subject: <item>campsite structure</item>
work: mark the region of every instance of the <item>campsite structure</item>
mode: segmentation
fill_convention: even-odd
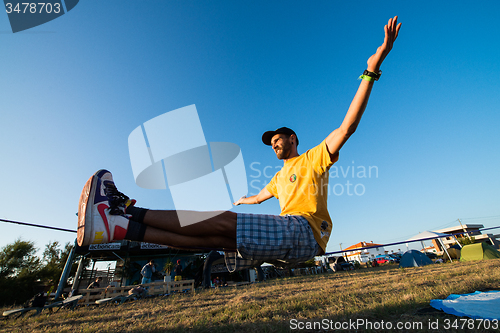
[[[482,234],[480,229],[484,228],[484,225],[480,224],[462,224],[455,226],[433,231],[437,233],[446,234],[446,236],[437,240],[432,240],[433,245],[435,249],[436,254],[440,255],[444,255],[444,249],[448,248],[457,242],[457,238],[452,234],[465,233],[460,237],[473,237],[475,243],[481,242],[485,242],[492,246],[496,248],[500,248],[500,242],[497,240],[500,235],[486,234]]]
[[[426,232],[419,233],[419,234],[408,239],[409,242],[419,241],[420,239],[422,246],[422,251],[426,249],[423,242],[425,240],[432,239],[432,241],[441,244],[444,251],[442,251],[442,255],[446,254],[446,255],[451,262],[453,260],[452,259],[446,248],[443,243],[442,239],[443,237],[447,237],[447,234],[430,231],[424,231]],[[454,237],[456,241],[455,236],[451,236]]]
[[[195,252],[179,250],[166,246],[141,242],[119,241],[114,243],[104,244],[95,244],[81,247],[76,244],[68,258],[65,269],[62,274],[56,294],[56,299],[61,296],[67,280],[70,276],[71,267],[74,262],[78,262],[78,267],[71,287],[72,293],[79,293],[78,290],[85,290],[90,281],[98,277],[103,277],[103,285],[110,286],[116,288],[140,283],[140,270],[149,260],[154,258],[157,268],[157,273],[152,281],[169,281],[168,276],[162,272],[167,262],[181,260],[183,267],[183,278],[196,280],[196,284],[201,283],[205,259],[208,255],[208,251]],[[226,280],[245,281],[250,281],[251,277],[248,269],[240,271],[230,276],[225,265],[219,265],[212,273],[224,276]],[[97,262],[116,261],[116,270],[99,271],[95,267]],[[85,268],[89,259],[92,263],[90,269]]]
[[[361,263],[365,263],[374,259],[378,255],[385,254],[385,251],[383,245],[374,243],[372,242],[361,242],[348,247],[343,250],[348,252],[342,252],[343,257],[348,259],[346,261],[357,261]],[[359,248],[363,250],[354,251]]]

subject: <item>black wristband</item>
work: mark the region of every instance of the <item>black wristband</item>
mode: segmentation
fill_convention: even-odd
[[[383,72],[379,70],[378,73],[373,72],[366,70],[363,72],[363,76],[364,75],[371,77],[376,81],[378,81],[382,73]]]

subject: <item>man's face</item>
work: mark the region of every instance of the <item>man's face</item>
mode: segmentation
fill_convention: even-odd
[[[288,159],[292,151],[291,136],[290,136],[283,134],[277,134],[271,138],[271,145],[276,154],[278,159],[282,160],[284,159]]]

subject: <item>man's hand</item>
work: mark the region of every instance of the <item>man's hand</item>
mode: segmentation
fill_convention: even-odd
[[[374,82],[362,80],[355,96],[340,127],[333,131],[326,139],[326,144],[329,152],[333,158],[339,151],[352,134],[355,132],[367,105],[368,101]],[[401,24],[397,24],[397,15],[394,19],[390,18],[388,24],[384,26],[385,36],[383,44],[378,48],[376,53],[369,58],[367,63],[368,65],[367,70],[371,72],[378,72],[382,63],[391,50],[400,30]]]
[[[402,23],[397,24],[398,17],[396,16],[393,18],[389,19],[388,24],[384,26],[385,36],[383,44],[377,49],[376,53],[369,58],[367,62],[367,70],[371,72],[378,72],[382,63],[391,50],[393,46],[393,44],[397,37]]]
[[[248,197],[244,196],[242,197],[237,201],[234,203],[232,204],[236,206],[237,206],[244,203],[243,201]]]

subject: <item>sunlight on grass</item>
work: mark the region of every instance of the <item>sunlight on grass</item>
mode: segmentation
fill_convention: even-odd
[[[476,290],[499,289],[500,273],[500,260],[485,261],[462,263],[452,263],[415,268],[400,269],[393,265],[384,266],[372,269],[279,279],[236,288],[223,288],[197,292],[193,295],[176,295],[129,302],[120,306],[112,305],[101,307],[80,307],[74,311],[62,310],[56,313],[44,313],[40,316],[1,321],[0,330],[7,332],[285,332],[290,331],[290,320],[295,319],[303,320],[326,319],[337,321],[357,319],[395,321],[399,320],[427,322],[438,315],[444,318],[447,314],[417,315],[418,309],[427,308],[431,299],[445,298],[452,293],[469,293]]]

